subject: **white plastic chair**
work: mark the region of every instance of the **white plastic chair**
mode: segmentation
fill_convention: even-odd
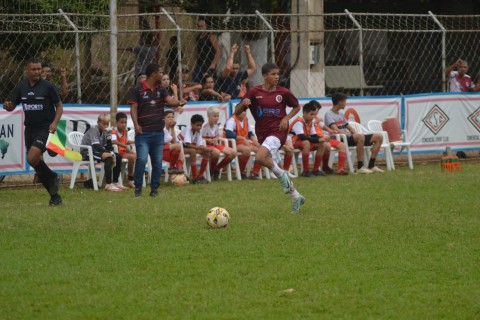
[[[404,130],[402,130],[402,135],[403,141],[389,141],[388,134],[384,131],[382,126],[382,122],[378,120],[370,120],[367,125],[370,130],[376,132],[384,132],[384,142],[385,142],[391,146],[391,150],[397,147],[401,147],[399,154],[402,154],[403,149],[407,149],[407,155],[409,167],[411,169],[413,169],[413,162],[410,148],[411,144],[407,139],[407,132]],[[392,159],[392,165],[394,169],[393,152],[391,153]],[[386,135],[386,141],[385,139]]]
[[[84,134],[80,132],[74,132],[68,133],[68,140],[70,144],[75,150],[80,152],[82,147],[88,149],[89,160],[73,161],[72,174],[71,173],[70,189],[74,189],[76,179],[81,165],[88,165],[88,179],[92,179],[93,183],[94,190],[98,190],[99,185],[97,181],[96,174],[96,166],[93,155],[93,150],[91,146],[81,144]],[[101,177],[103,180],[103,165],[101,165]]]
[[[228,181],[232,181],[232,174],[231,170],[232,162],[235,168],[235,172],[237,180],[241,180],[241,174],[239,165],[238,154],[227,167],[227,175]],[[229,141],[233,149],[237,151],[236,146],[236,141],[237,140],[233,139],[219,138],[220,142],[226,146],[229,146]],[[218,160],[221,161],[221,159]]]
[[[388,140],[388,136],[386,132],[382,131],[381,132],[381,133],[383,137],[383,141],[380,147],[384,149],[384,153],[386,161],[386,164],[387,170],[394,170],[393,158]],[[354,127],[357,132],[357,133],[366,134],[370,134],[374,133],[374,132],[364,127],[360,124],[352,121],[347,122],[353,127]],[[364,163],[368,163],[369,157],[370,159],[371,148],[370,146],[364,148],[367,152],[367,156]]]
[[[335,139],[345,144],[346,146],[346,158],[350,173],[354,173],[355,172],[352,158],[352,150],[356,155],[356,148],[355,146],[349,147],[348,145],[347,136],[344,134],[335,134]],[[332,146],[329,161],[329,167],[332,168],[333,162],[335,158],[335,153],[338,153],[338,150]]]

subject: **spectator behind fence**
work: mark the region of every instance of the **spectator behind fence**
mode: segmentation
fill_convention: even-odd
[[[445,73],[447,78],[447,92],[459,92],[480,91],[480,81],[477,80],[477,85],[474,84],[470,76],[467,74],[469,66],[467,61],[460,59],[459,58],[456,62],[449,66],[445,69]],[[454,71],[455,67],[458,70]]]
[[[136,158],[136,154],[129,147],[129,145],[133,145],[135,141],[128,140],[127,121],[127,115],[121,111],[116,114],[116,123],[117,127],[113,128],[112,133],[112,144],[116,144],[118,148],[118,152],[122,159],[128,159],[128,188],[134,188],[134,166]]]
[[[250,76],[254,72],[256,68],[254,60],[250,50],[250,45],[244,45],[244,50],[248,60],[247,70],[243,71],[240,71],[240,65],[238,62],[234,62],[235,55],[239,48],[237,44],[233,44],[231,48],[230,56],[227,60],[225,68],[222,72],[221,76],[218,80],[215,89],[217,92],[229,94],[233,98],[239,98],[242,87],[242,81]]]
[[[225,102],[229,101],[231,98],[230,94],[224,93],[220,93],[216,91],[215,92],[214,86],[215,88],[215,81],[213,76],[208,76],[208,75],[203,78],[202,83],[203,88],[200,95],[200,101],[212,101]]]
[[[123,50],[131,52],[136,55],[135,69],[134,74],[136,80],[140,74],[145,74],[145,70],[147,65],[154,62],[156,53],[157,52],[157,48],[154,35],[151,33],[142,33],[141,38],[141,44],[138,46],[127,48],[119,48],[119,50]]]
[[[206,21],[204,17],[199,17],[197,20],[197,27],[201,32],[196,36],[196,40],[197,62],[193,72],[192,82],[200,83],[202,79],[206,74],[213,75],[215,71],[218,61],[220,57],[220,52],[217,37],[214,33],[206,32],[207,26]]]
[[[168,74],[170,78],[170,79],[174,79],[175,76],[178,68],[179,63],[178,58],[179,58],[178,54],[179,52],[177,40],[177,36],[171,36],[169,42],[170,48],[167,53],[166,56],[166,60],[164,69]],[[181,53],[182,57],[183,59],[183,53]]]
[[[105,189],[106,191],[115,192],[119,192],[128,189],[118,182],[121,171],[121,156],[113,151],[112,140],[112,130],[109,128],[110,118],[109,114],[104,113],[99,115],[96,125],[89,128],[83,137],[81,144],[91,146],[93,151],[93,158],[97,163],[104,162],[104,167],[106,184]],[[89,160],[88,148],[81,148],[81,152],[84,160]]]
[[[202,89],[202,85],[199,83],[194,82],[190,82],[188,81],[189,71],[189,67],[185,65],[183,69],[182,67],[182,89],[183,91],[182,98],[188,101],[197,101],[199,97],[199,95]],[[179,70],[177,70],[176,80],[177,79],[179,78]],[[179,84],[180,83],[176,82],[175,83],[178,88]]]
[[[348,96],[342,93],[333,93],[332,98],[333,108],[328,111],[325,115],[325,125],[329,126],[333,134],[346,134],[347,140],[349,146],[356,146],[358,166],[357,173],[368,174],[374,172],[384,172],[383,170],[378,168],[375,164],[378,152],[383,141],[383,137],[380,133],[366,134],[357,133],[353,127],[348,122],[343,113],[339,112],[345,108]],[[370,159],[369,161],[368,168],[364,166],[363,160],[364,148],[366,146],[372,146]]]
[[[56,86],[59,93],[62,99],[66,97],[68,95],[69,89],[67,79],[67,72],[65,68],[60,68],[60,86]],[[52,70],[50,66],[45,64],[44,66],[42,63],[42,78],[46,80],[51,82],[52,78]]]

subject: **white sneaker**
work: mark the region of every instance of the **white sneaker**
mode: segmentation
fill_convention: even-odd
[[[381,169],[376,166],[372,167],[374,168],[369,168],[370,171],[375,172],[382,173],[385,171]]]
[[[114,186],[122,190],[126,190],[130,188],[123,186],[123,183],[122,185],[119,181],[118,183],[113,183]]]
[[[134,181],[128,181],[128,187],[131,188],[135,188],[135,186]]]
[[[372,171],[364,166],[361,167],[361,168],[357,170],[357,173],[364,174],[369,174],[373,172],[374,171]]]
[[[105,189],[105,191],[114,192],[120,192],[123,190],[119,188],[118,188],[113,184],[106,184]]]

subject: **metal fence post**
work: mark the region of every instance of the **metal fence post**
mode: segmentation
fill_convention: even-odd
[[[271,62],[274,63],[275,63],[275,49],[274,42],[275,36],[273,27],[271,25],[263,16],[257,9],[255,12],[259,17],[265,24],[268,28],[270,31],[270,36],[271,54]]]
[[[446,30],[444,27],[434,14],[430,11],[428,11],[429,14],[437,25],[439,26],[442,31],[442,91],[445,92],[446,90],[446,75],[444,71],[446,68]]]
[[[177,30],[177,44],[178,64],[177,71],[179,75],[178,80],[178,90],[179,94],[178,98],[181,102],[183,95],[183,90],[182,67],[182,63],[181,36],[181,29],[170,14],[163,8],[161,8],[162,11],[176,28]]]
[[[117,38],[118,34],[117,23],[117,4],[116,0],[110,0],[110,73],[111,71],[110,80],[110,105],[111,123],[113,124],[117,110],[118,99],[118,95],[117,64],[118,64],[117,57]]]
[[[82,95],[81,86],[81,78],[80,51],[80,44],[78,28],[64,12],[62,9],[58,10],[65,19],[74,30],[75,31],[75,60],[76,68],[77,90],[77,103],[81,104],[82,103],[81,99]]]
[[[363,72],[363,67],[364,63],[363,56],[363,31],[361,25],[347,9],[345,9],[345,12],[359,30],[359,56],[360,80],[359,78],[360,84],[360,95],[362,96],[364,95],[363,84],[364,75]]]

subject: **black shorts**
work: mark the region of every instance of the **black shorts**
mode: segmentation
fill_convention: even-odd
[[[38,148],[42,151],[42,153],[46,151],[46,144],[48,139],[49,133],[49,126],[45,127],[25,127],[25,144],[27,151],[28,152],[31,147],[34,146]]]
[[[371,139],[373,135],[374,134],[365,134],[365,139],[364,146],[371,146],[372,144]],[[347,137],[347,141],[349,146],[356,146],[356,144],[354,140],[353,135],[351,135]]]

